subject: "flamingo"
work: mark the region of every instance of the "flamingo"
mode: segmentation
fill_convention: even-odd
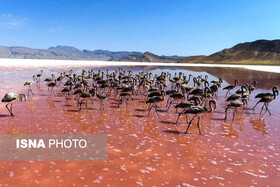
[[[32,90],[31,91],[31,87],[36,81],[36,77],[37,76],[33,75],[33,81],[28,81],[24,83],[24,86],[28,86],[28,92],[27,96],[29,96],[29,92],[31,92],[33,96],[34,94]]]
[[[200,126],[199,121],[200,123],[201,114],[207,112],[211,112],[216,108],[217,104],[216,100],[213,99],[209,101],[210,110],[207,109],[206,106],[202,107],[203,106],[191,106],[190,109],[186,110],[185,113],[186,114],[194,114],[194,116],[190,121],[188,124],[188,126],[185,132],[183,133],[187,134],[189,129],[192,122],[197,116],[198,115],[199,115],[197,123],[198,128],[199,132],[200,135],[201,133]]]
[[[279,95],[279,91],[278,91],[277,87],[274,87],[273,90],[273,94],[269,93],[269,94],[266,93],[262,95],[261,99],[259,100],[253,108],[253,111],[258,104],[263,102],[264,104],[261,109],[260,115],[261,114],[264,107],[264,106],[266,107],[266,111],[268,111],[271,116],[271,113],[269,109],[268,108],[269,103],[276,99],[276,95],[277,96]],[[256,97],[259,98],[258,94]]]
[[[231,90],[232,90],[236,87],[238,82],[239,82],[238,79],[235,79],[234,83],[235,81],[234,85],[229,85],[223,88],[223,90],[227,90],[225,98],[226,96],[227,98],[228,93],[229,95]]]
[[[3,103],[7,103],[6,107],[10,113],[10,115],[13,117],[14,116],[12,107],[13,103],[25,101],[27,100],[27,96],[24,94],[18,94],[11,92],[7,93],[3,98],[2,101]],[[10,108],[7,106],[10,105]]]

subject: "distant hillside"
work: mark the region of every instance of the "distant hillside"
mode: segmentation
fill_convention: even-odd
[[[191,63],[191,62],[195,63],[203,60],[206,56],[202,55],[197,55],[199,56],[189,56],[184,58],[179,61],[180,62],[187,63]]]
[[[31,59],[54,59],[77,60],[116,60],[123,57],[130,55],[133,55],[138,56],[144,54],[140,52],[130,52],[126,51],[114,52],[106,50],[93,50],[95,51],[87,50],[80,50],[76,48],[68,46],[62,46],[52,47],[48,49],[35,49],[23,47],[12,47],[0,46],[0,58],[8,58]]]
[[[143,53],[139,52],[120,51],[116,52],[105,50],[82,50],[69,46],[58,46],[45,49],[35,49],[24,47],[12,47],[0,46],[0,58],[39,59],[54,59],[77,60],[92,60],[115,61],[147,62],[161,62],[172,63],[176,62],[181,63],[199,63],[222,64],[247,64],[280,65],[280,40],[258,40],[256,41],[237,44],[231,48],[225,49],[208,56],[202,56],[204,55],[186,57],[176,56],[161,56],[148,52]]]
[[[187,57],[180,60],[179,62],[184,63],[223,63],[246,64],[271,64],[280,65],[280,40],[256,40],[258,41],[242,43],[238,44],[231,48],[223,50],[208,56],[201,56],[197,58],[193,58]]]
[[[145,52],[145,53],[139,56],[135,55],[130,55],[123,57],[117,60],[119,61],[123,61],[138,62],[177,62],[183,57],[175,56],[159,56],[149,52]]]

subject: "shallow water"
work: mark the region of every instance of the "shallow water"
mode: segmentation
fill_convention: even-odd
[[[280,182],[280,146],[279,97],[270,104],[271,116],[267,114],[259,116],[261,105],[258,106],[255,112],[249,109],[258,101],[253,97],[260,92],[270,92],[273,86],[279,86],[280,74],[232,68],[174,67],[160,67],[148,66],[146,67],[127,67],[135,72],[144,71],[151,71],[155,74],[160,74],[161,70],[173,73],[181,71],[195,76],[208,74],[210,81],[222,76],[226,82],[223,83],[222,87],[234,81],[235,77],[239,78],[240,84],[251,83],[255,80],[259,81],[258,89],[253,92],[247,108],[239,110],[233,123],[231,111],[227,121],[223,121],[226,104],[223,91],[219,89],[218,108],[212,113],[202,114],[201,123],[202,135],[198,135],[198,128],[193,124],[188,135],[182,133],[186,130],[186,119],[182,116],[177,126],[175,122],[177,116],[173,107],[167,114],[165,110],[165,104],[162,104],[158,117],[153,109],[148,118],[143,96],[134,96],[134,100],[126,106],[116,107],[116,102],[113,98],[106,102],[104,111],[99,111],[100,103],[96,98],[93,104],[89,104],[88,109],[84,108],[80,111],[73,99],[66,101],[60,94],[56,97],[49,95],[46,87],[42,80],[52,74],[70,69],[70,67],[62,68],[46,69],[39,88],[33,84],[34,96],[29,98],[27,102],[15,103],[14,108],[15,118],[10,118],[4,104],[0,104],[0,134],[17,134],[21,133],[32,134],[62,134],[67,133],[108,134],[109,142],[108,161],[74,162],[51,161],[37,162],[7,162],[0,162],[0,186],[19,186],[33,186],[37,184],[41,186],[59,185],[64,186],[77,186],[86,185],[91,186],[95,184],[117,186],[158,186],[162,185],[171,186],[179,185],[184,186],[192,185],[221,186],[251,186],[277,186]],[[31,80],[33,74],[39,73],[40,69],[1,69],[0,98],[10,91],[21,93],[27,93],[27,88],[22,87],[25,81]],[[116,67],[101,67],[104,71],[108,68],[111,72]],[[101,68],[93,67],[83,67],[96,70]],[[75,72],[81,72],[80,68],[74,68]],[[58,93],[61,88],[55,88]]]

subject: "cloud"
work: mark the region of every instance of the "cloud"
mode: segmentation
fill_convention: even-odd
[[[30,19],[23,17],[11,14],[2,14],[0,18],[0,25],[6,28],[10,29],[14,29],[23,27],[26,23],[30,22]]]
[[[66,29],[66,26],[62,25],[60,25],[60,26],[52,28],[51,27],[48,31],[49,33],[53,33],[62,31]]]

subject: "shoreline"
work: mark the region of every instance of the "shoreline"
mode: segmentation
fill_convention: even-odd
[[[90,66],[143,66],[164,66],[168,67],[172,66],[185,67],[220,67],[239,68],[243,68],[258,71],[262,71],[274,73],[280,73],[280,66],[266,65],[247,65],[225,64],[192,64],[172,63],[150,62],[130,62],[108,61],[98,61],[76,60],[62,60],[30,59],[7,59],[4,58],[0,59],[0,67],[10,68],[12,67],[19,68],[32,68],[55,67],[62,67],[69,66],[73,67]]]

